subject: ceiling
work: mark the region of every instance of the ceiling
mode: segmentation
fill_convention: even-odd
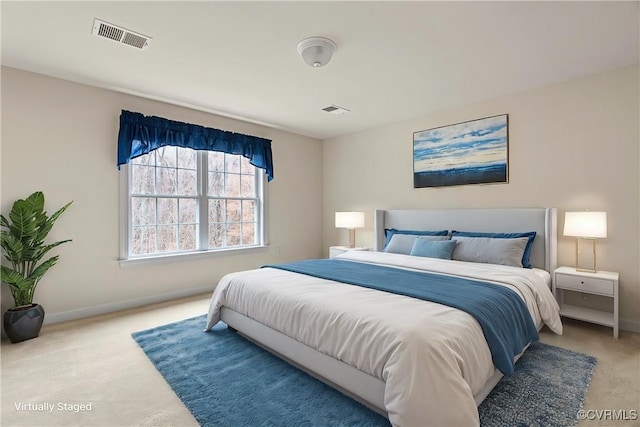
[[[178,2],[154,1],[19,2],[1,1],[3,65],[191,107],[321,139],[325,139],[428,114],[437,111],[566,81],[639,62],[640,17],[639,2],[268,2]],[[305,64],[295,49],[299,41],[310,36],[328,37],[339,45],[329,65],[315,69]],[[94,17],[153,38],[149,48],[141,50],[91,35]],[[332,103],[351,110],[351,114],[335,115],[320,110]]]

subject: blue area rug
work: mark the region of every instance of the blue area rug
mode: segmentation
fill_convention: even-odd
[[[355,401],[285,362],[227,329],[221,322],[210,333],[204,333],[205,315],[131,334],[150,360],[202,426],[389,426],[388,420]],[[525,426],[575,426],[596,362],[594,357],[535,342],[516,365],[516,371],[512,376],[504,377],[479,408],[482,427]]]

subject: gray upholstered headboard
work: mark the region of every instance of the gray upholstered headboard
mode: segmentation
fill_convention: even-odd
[[[491,232],[526,232],[533,231],[537,232],[533,245],[530,259],[533,266],[553,272],[557,264],[557,208],[499,208],[497,209],[440,209],[418,210],[376,210],[374,217],[374,229],[375,235],[374,250],[378,251],[382,250],[385,240],[384,230],[391,228],[410,230],[449,230]]]

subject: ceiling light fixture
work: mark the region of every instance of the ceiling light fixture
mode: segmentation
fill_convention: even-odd
[[[297,50],[307,64],[315,68],[321,67],[328,64],[332,57],[338,46],[330,39],[322,37],[311,37],[303,40],[297,45]]]

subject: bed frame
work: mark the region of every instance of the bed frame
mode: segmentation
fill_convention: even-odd
[[[500,232],[537,232],[530,259],[534,267],[543,269],[552,273],[556,266],[557,242],[557,212],[555,208],[515,208],[511,209],[447,209],[425,210],[376,210],[374,219],[375,239],[373,248],[377,251],[382,249],[385,237],[384,230],[389,228],[417,230],[437,230],[441,229],[467,231]],[[384,404],[384,393],[385,385],[383,381],[316,350],[262,324],[224,306],[221,311],[221,320],[248,339],[320,380],[337,389],[386,417],[387,415]],[[497,369],[482,390],[474,398],[478,406],[501,379],[502,375]]]

